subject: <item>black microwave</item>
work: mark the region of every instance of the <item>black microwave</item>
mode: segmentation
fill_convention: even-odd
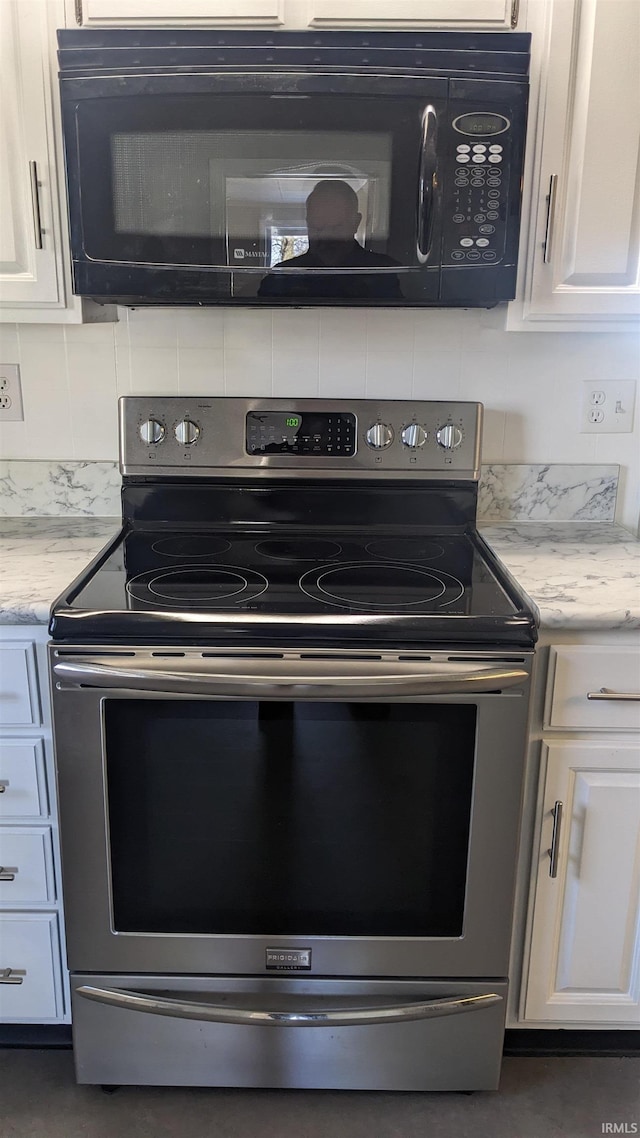
[[[506,32],[349,33],[83,29],[59,31],[58,40],[74,293],[104,302],[126,304],[296,306],[304,305],[459,306],[489,307],[515,296],[531,36]]]

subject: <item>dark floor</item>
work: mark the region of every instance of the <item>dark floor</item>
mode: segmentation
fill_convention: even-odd
[[[106,1096],[99,1088],[75,1086],[71,1051],[0,1050],[0,1138],[596,1138],[606,1133],[640,1134],[640,1058],[507,1058],[504,1062],[500,1092],[478,1092],[471,1096],[446,1094],[125,1088]]]

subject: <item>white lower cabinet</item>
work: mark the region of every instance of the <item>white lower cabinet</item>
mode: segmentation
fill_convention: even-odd
[[[43,627],[0,627],[0,857],[0,1023],[61,1023],[69,1021],[68,981],[64,961],[57,812],[46,651],[47,632]]]
[[[619,643],[558,644],[542,651],[549,659],[545,696],[543,675],[538,678],[537,712],[540,726],[533,725],[532,765],[540,774],[533,835],[534,846],[519,1016],[520,1026],[605,1027],[640,1027],[640,691],[640,640],[620,634]]]
[[[598,1021],[640,1025],[640,972],[638,964],[640,897],[640,764],[637,744],[610,745],[586,741],[564,741],[547,747],[543,821],[525,1013],[525,1019],[581,1022]]]

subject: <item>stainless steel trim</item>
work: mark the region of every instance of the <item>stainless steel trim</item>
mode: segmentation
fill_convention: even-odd
[[[18,867],[8,867],[0,866],[0,882],[11,882],[15,880],[15,877],[18,872]]]
[[[553,230],[554,224],[557,193],[558,175],[553,174],[550,178],[549,191],[547,199],[548,204],[544,242],[544,254],[543,259],[545,264],[551,263]]]
[[[563,812],[563,805],[562,801],[556,801],[552,811],[553,817],[553,826],[551,846],[547,851],[550,859],[549,872],[550,878],[556,878],[558,873],[558,863],[561,827]]]
[[[26,970],[14,969],[9,967],[4,969],[0,969],[0,984],[19,985],[23,983],[23,979],[27,974]]]
[[[76,994],[97,1002],[130,1010],[178,1018],[192,1019],[211,1022],[253,1026],[310,1027],[366,1026],[448,1016],[481,1009],[502,1002],[502,996],[492,993],[469,997],[454,997],[388,1007],[341,1009],[292,1012],[288,1011],[243,1009],[125,991],[121,989],[104,989],[82,984],[75,990]]]
[[[76,23],[81,27],[83,23],[83,0],[75,0],[75,15]]]
[[[516,27],[518,23],[519,15],[520,4],[520,0],[512,0],[510,25],[512,29]]]
[[[33,160],[29,162],[29,169],[31,192],[32,212],[34,232],[34,238],[35,248],[40,251],[43,247],[41,219],[38,182],[37,169],[37,163]]]
[[[5,793],[10,784],[9,780],[1,780],[0,778],[0,794]]]
[[[433,223],[433,215],[434,189],[436,181],[437,157],[436,143],[437,135],[437,115],[434,107],[430,104],[424,110],[422,120],[422,133],[420,167],[418,189],[418,222],[417,255],[418,260],[422,265],[428,260],[431,250]]]
[[[102,663],[98,660],[60,660],[52,668],[57,679],[80,686],[140,690],[188,695],[221,696],[240,698],[282,698],[338,700],[419,696],[493,691],[525,684],[529,673],[521,668],[480,667],[470,670],[466,664],[446,663],[417,665],[413,663],[383,664],[383,670],[370,661],[345,661],[341,668],[339,661],[297,661],[292,672],[287,660],[253,661],[252,672],[247,672],[247,661],[230,659],[221,666],[221,661],[212,661],[212,671],[207,670],[205,661],[197,663],[201,670],[192,671],[189,660],[181,669],[178,660],[172,665],[176,670],[164,671],[162,662],[148,661],[145,666],[133,667],[129,664]]]
[[[619,701],[640,702],[640,693],[628,692],[617,692],[603,686],[598,692],[587,692],[587,699],[594,701]]]

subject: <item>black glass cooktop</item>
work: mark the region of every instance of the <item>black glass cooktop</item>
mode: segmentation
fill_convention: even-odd
[[[158,638],[195,639],[210,634],[234,637],[242,643],[288,637],[297,642],[359,637],[415,641],[478,638],[501,638],[526,640],[531,634],[532,614],[523,612],[522,601],[475,532],[468,533],[379,535],[343,530],[329,533],[173,531],[128,530],[72,592],[55,605],[51,629],[55,639]]]

